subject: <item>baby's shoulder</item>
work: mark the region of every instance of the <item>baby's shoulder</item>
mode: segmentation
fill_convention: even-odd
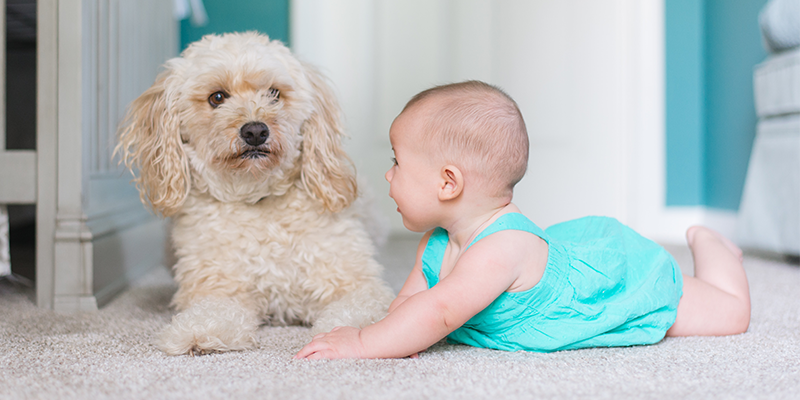
[[[473,244],[465,255],[471,252],[473,256],[479,256],[484,255],[489,256],[496,260],[501,260],[505,259],[512,260],[529,257],[533,253],[541,252],[542,251],[547,252],[547,242],[534,233],[525,230],[509,229],[491,233]]]
[[[494,233],[477,242],[463,256],[471,258],[471,262],[482,265],[491,267],[496,273],[513,278],[508,287],[507,291],[517,291],[529,289],[536,285],[541,278],[548,262],[549,254],[548,244],[540,237],[530,232],[519,230],[502,230]]]

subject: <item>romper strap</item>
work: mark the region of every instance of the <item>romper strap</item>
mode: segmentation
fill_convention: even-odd
[[[496,232],[506,230],[518,230],[531,233],[541,238],[549,244],[549,238],[544,231],[522,214],[518,213],[508,213],[501,216],[494,222],[480,233],[469,245],[467,249],[480,240]]]
[[[437,227],[430,236],[427,244],[422,256],[422,267],[423,273],[430,288],[438,283],[441,266],[448,240],[448,235],[447,230]]]

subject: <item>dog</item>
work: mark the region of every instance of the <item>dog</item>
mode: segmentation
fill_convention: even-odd
[[[196,354],[251,349],[255,344],[254,334],[259,325],[313,324],[312,333],[328,331],[336,326],[364,327],[384,317],[393,292],[380,277],[382,267],[374,259],[375,249],[363,220],[367,212],[360,207],[357,183],[352,163],[341,147],[343,132],[340,107],[327,80],[312,66],[295,58],[285,45],[262,34],[251,32],[207,36],[187,47],[179,57],[168,60],[152,86],[131,103],[119,131],[119,143],[116,149],[121,161],[130,169],[143,203],[162,216],[172,218],[172,243],[177,260],[172,270],[179,287],[171,302],[178,312],[155,342],[167,355]]]

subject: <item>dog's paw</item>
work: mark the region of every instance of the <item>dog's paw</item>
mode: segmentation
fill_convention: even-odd
[[[254,334],[258,326],[258,320],[253,312],[244,308],[236,300],[207,298],[196,303],[173,317],[172,322],[159,334],[156,345],[169,355],[189,354],[194,356],[220,352],[244,350],[254,347],[255,343]]]
[[[188,355],[192,356],[193,357],[198,356],[202,356],[210,354],[219,353],[219,351],[202,349],[197,347],[193,347],[193,348],[189,350]]]

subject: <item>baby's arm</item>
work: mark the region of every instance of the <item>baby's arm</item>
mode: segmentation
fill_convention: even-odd
[[[328,333],[318,335],[294,357],[296,358],[395,358],[404,357],[425,349],[437,342],[482,310],[507,289],[517,278],[516,269],[509,261],[508,251],[498,250],[504,247],[499,241],[501,235],[491,235],[474,245],[461,257],[451,273],[433,288],[415,293],[399,304],[386,318],[361,330],[347,327],[337,328]]]

